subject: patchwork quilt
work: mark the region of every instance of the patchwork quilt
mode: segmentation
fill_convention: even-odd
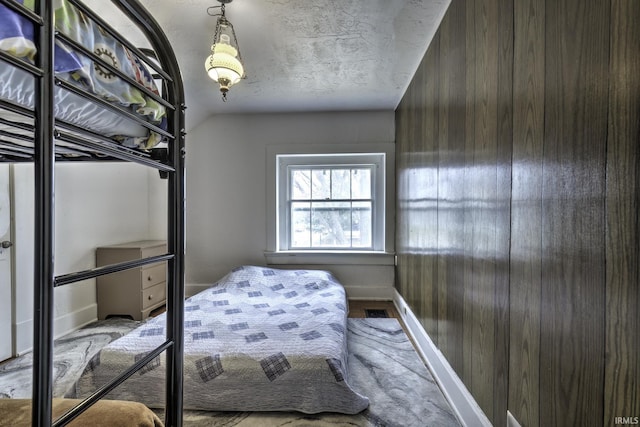
[[[94,62],[88,57],[75,51],[57,39],[54,52],[54,68],[58,77],[116,104],[128,107],[131,111],[162,128],[166,128],[165,108],[136,88],[118,77],[106,67]],[[93,52],[108,63],[121,71],[152,92],[158,94],[157,88],[150,72],[140,59],[91,20],[74,6],[65,0],[53,0],[56,29]],[[0,50],[33,63],[36,53],[34,41],[34,26],[30,21],[0,3]],[[144,138],[132,138],[126,135],[113,135],[115,139],[127,146],[137,146],[141,148],[150,148],[160,141],[160,136],[154,133]],[[15,0],[29,8],[33,9],[34,0]],[[12,67],[7,64],[0,62],[0,67]]]
[[[347,366],[347,304],[344,288],[329,272],[313,270],[282,270],[251,266],[236,268],[210,288],[186,300],[185,311],[184,399],[185,409],[217,411],[298,411],[306,413],[331,412],[354,414],[368,407],[369,400],[350,387]],[[165,316],[161,315],[107,346],[91,360],[82,376],[67,397],[85,397],[165,340]],[[163,407],[164,401],[165,359],[160,356],[113,391],[109,398],[139,401],[151,407]]]

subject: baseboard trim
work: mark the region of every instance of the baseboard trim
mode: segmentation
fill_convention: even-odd
[[[54,340],[83,327],[97,320],[97,304],[91,304],[83,308],[59,317],[55,318],[54,323]],[[16,352],[18,356],[24,354],[33,350],[33,319],[17,323],[14,327]]]
[[[395,289],[391,287],[383,286],[369,286],[365,287],[361,286],[344,286],[348,298],[356,300],[383,300],[389,301],[393,300]]]
[[[29,320],[18,323],[14,325],[14,331],[13,329],[15,344],[15,348],[16,356],[20,356],[30,351],[32,351],[33,347],[33,319],[29,319]]]
[[[415,343],[421,356],[443,392],[463,426],[474,427],[491,427],[492,425],[471,394],[450,365],[446,358],[435,345],[400,294],[394,288],[394,296],[393,300],[399,313]]]
[[[81,328],[97,320],[97,304],[91,304],[83,308],[56,318],[54,324],[54,338],[58,338]]]
[[[516,420],[515,416],[508,410],[507,411],[507,427],[522,427],[520,423]]]
[[[194,295],[211,287],[213,285],[210,283],[208,284],[185,284],[185,297],[190,297]]]

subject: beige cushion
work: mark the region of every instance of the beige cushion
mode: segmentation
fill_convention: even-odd
[[[151,410],[141,403],[135,402],[112,400],[101,400],[68,424],[69,427],[81,427],[85,426],[98,427],[164,427],[163,423]],[[0,399],[0,427],[31,427],[31,399]],[[77,399],[53,399],[52,418],[56,419],[82,401]]]

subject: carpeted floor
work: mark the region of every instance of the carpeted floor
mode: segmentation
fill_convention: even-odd
[[[261,427],[284,426],[460,426],[451,409],[431,375],[420,359],[397,320],[392,318],[349,318],[348,323],[349,368],[351,382],[354,388],[370,398],[370,407],[356,416],[326,413],[313,415],[296,413],[208,412],[184,411],[184,425],[192,427],[205,426],[257,426]],[[139,322],[121,319],[109,319],[84,328],[56,341],[54,360],[54,396],[62,396],[80,375],[87,361],[103,346],[137,326]],[[30,354],[0,365],[0,397],[30,397],[31,367]]]

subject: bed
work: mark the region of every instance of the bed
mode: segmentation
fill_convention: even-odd
[[[111,25],[78,0],[0,0],[0,163],[32,162],[34,166],[33,340],[32,399],[23,403],[0,398],[0,411],[16,412],[15,404],[30,412],[31,426],[86,425],[77,417],[94,415],[118,402],[101,403],[104,396],[161,354],[170,366],[162,380],[168,398],[164,416],[167,426],[182,426],[182,365],[184,296],[185,118],[185,100],[181,74],[174,52],[165,34],[149,12],[136,0],[110,0],[117,11],[117,24],[130,23],[129,28],[138,28],[148,43],[141,48],[133,45]],[[103,275],[165,261],[167,268],[167,331],[156,348],[113,378],[102,388],[81,401],[52,399],[53,364],[52,353],[55,315],[54,288],[89,280]],[[156,256],[56,276],[54,250],[56,222],[54,204],[55,166],[58,161],[88,160],[96,162],[127,161],[156,169],[167,182],[167,252]],[[113,418],[105,418],[104,425],[112,425]]]
[[[297,411],[305,413],[332,412],[355,414],[368,407],[368,399],[353,390],[349,383],[346,333],[347,305],[344,288],[329,272],[316,270],[282,270],[253,266],[243,266],[235,269],[209,288],[187,299],[185,305],[184,408],[189,409],[216,411]],[[165,317],[160,315],[104,348],[90,362],[67,397],[82,397],[90,393],[159,344],[164,338]],[[164,377],[165,360],[158,357],[136,376],[132,377],[110,394],[110,398],[139,401],[151,407],[163,407],[164,395],[160,379]]]
[[[98,140],[108,138],[111,142],[130,148],[149,149],[166,140],[170,135],[167,131],[166,108],[149,66],[132,50],[126,47],[68,0],[55,0],[54,4],[55,28],[59,33],[54,46],[54,65],[56,84],[54,91],[54,114],[61,129],[65,128],[72,136],[78,128],[91,131],[93,138]],[[30,72],[0,61],[0,97],[8,103],[0,112],[0,134],[3,138],[4,144],[17,150],[32,147],[33,137],[29,130],[34,124],[28,112],[34,108],[34,79]],[[34,23],[0,3],[0,51],[33,65],[37,51],[34,42]],[[65,135],[58,135],[58,153],[67,156],[87,154],[65,142]],[[21,0],[28,8],[33,9],[33,0]]]

